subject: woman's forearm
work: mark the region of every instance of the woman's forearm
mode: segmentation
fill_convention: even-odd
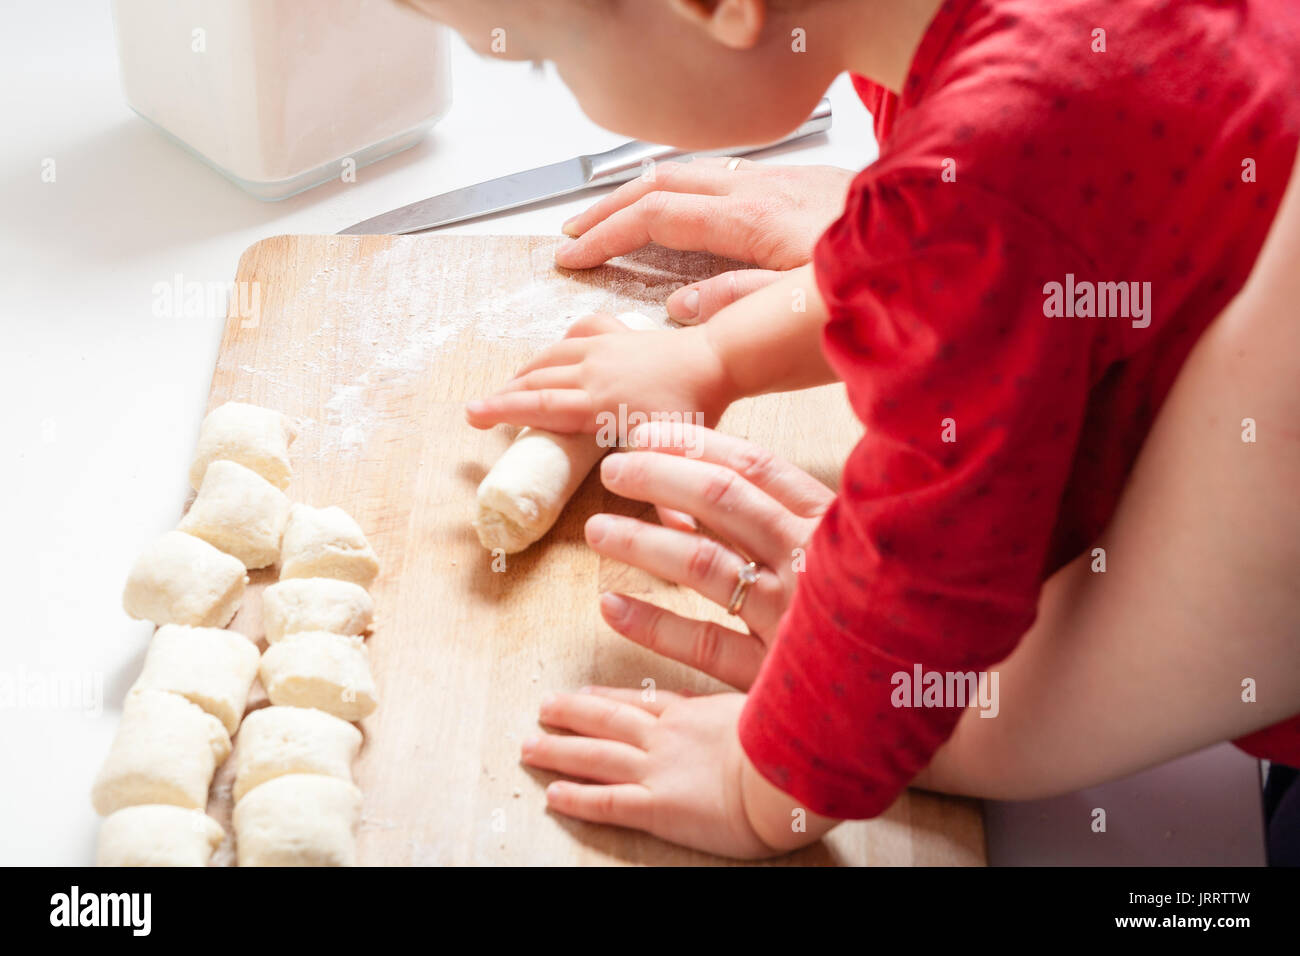
[[[971,710],[915,786],[989,797],[1028,798],[1065,792],[1137,771],[1217,742],[1243,735],[1300,712],[1300,650],[1295,641],[1295,623],[1300,612],[1300,501],[1295,494],[1300,455],[1294,383],[1300,376],[1300,331],[1284,312],[1300,291],[1289,269],[1277,268],[1277,283],[1252,283],[1203,337],[1177,380],[1138,461],[1110,527],[1096,545],[1105,551],[1105,572],[1090,552],[1056,574],[1044,588],[1038,621],[999,671],[999,716],[988,719]]]

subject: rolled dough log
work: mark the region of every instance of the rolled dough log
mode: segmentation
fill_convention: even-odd
[[[230,738],[220,721],[183,697],[163,691],[143,690],[128,694],[118,732],[92,789],[92,801],[96,812],[105,816],[125,807],[148,804],[165,804],[192,809],[203,809],[207,805],[208,791],[216,767],[230,754]]]
[[[212,853],[224,838],[224,831],[218,823],[201,810],[184,809],[169,805],[141,805],[122,808],[104,819],[99,833],[96,863],[98,867],[202,867],[207,865]]]
[[[329,578],[294,578],[274,584],[264,589],[262,603],[262,619],[268,643],[275,643],[287,635],[305,631],[326,631],[343,635],[361,635],[372,625],[374,602],[364,588],[352,582]]]
[[[352,782],[352,764],[362,743],[362,733],[351,723],[318,709],[287,706],[270,706],[250,713],[241,727],[235,750],[236,775],[232,792],[237,803],[252,789],[270,780],[288,774],[320,774]]]
[[[210,462],[219,459],[234,461],[249,468],[280,489],[287,487],[292,474],[288,450],[297,433],[294,424],[280,412],[245,403],[228,402],[210,411],[201,425],[199,442],[189,475],[190,485],[198,491]]]
[[[167,691],[184,697],[221,721],[228,734],[234,735],[240,724],[252,682],[258,670],[259,656],[256,645],[239,632],[214,628],[167,625],[158,629],[150,644],[142,671],[132,690]]]
[[[316,631],[293,634],[268,647],[262,656],[259,675],[272,704],[299,707],[314,707],[348,721],[360,720],[372,712],[377,705],[375,688],[369,665],[367,650],[361,638]]]
[[[355,833],[360,820],[362,793],[353,783],[330,776],[315,774],[290,774],[275,778],[252,790],[234,806],[233,818],[238,866],[356,866]]]
[[[483,479],[477,490],[477,515],[473,523],[482,546],[490,551],[500,549],[509,554],[520,552],[545,535],[555,523],[565,506],[592,468],[609,449],[598,444],[594,436],[583,434],[557,434],[538,429],[525,428]],[[639,313],[623,313],[616,317],[631,329],[641,331],[657,330],[664,327]]]
[[[240,604],[248,580],[242,563],[203,540],[180,531],[170,531],[154,540],[138,558],[130,571],[123,595],[123,605],[130,617],[149,620],[159,625],[170,624],[223,627],[232,619]]]
[[[242,562],[249,569],[261,568],[275,563],[279,559],[281,541],[290,509],[289,500],[281,490],[244,465],[223,459],[214,461],[207,468],[197,497],[178,526],[179,530],[202,539]]]
[[[379,565],[376,555],[356,521],[338,506],[316,508],[302,504],[293,504],[282,542],[280,579],[326,577],[352,582],[367,589],[379,573]]]

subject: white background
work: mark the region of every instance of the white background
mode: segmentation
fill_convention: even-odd
[[[120,91],[108,3],[7,0],[0,41],[0,351],[0,518],[3,595],[0,671],[21,683],[25,675],[81,674],[102,677],[103,715],[0,704],[0,864],[82,864],[92,862],[97,820],[88,804],[91,781],[109,746],[123,694],[138,672],[152,627],[128,619],[119,605],[122,583],[137,550],[175,523],[187,491],[187,469],[213,370],[225,312],[194,318],[156,318],[151,311],[154,284],[173,280],[227,283],[245,247],[279,233],[331,233],[379,212],[458,186],[615,145],[622,139],[592,125],[554,76],[523,64],[485,63],[454,42],[454,108],[426,141],[403,154],[359,170],[356,184],[330,183],[279,204],[256,201],[159,135],[130,112]],[[1110,808],[1131,807],[1126,848],[1154,863],[1162,859],[1226,851],[1235,860],[1257,859],[1259,838],[1255,764],[1219,748],[1162,784],[1114,785],[1103,796]],[[1003,811],[995,856],[1064,859],[1087,826],[1074,815],[1046,805]],[[844,77],[831,90],[836,124],[830,135],[781,156],[781,162],[863,166],[876,155],[868,117]],[[451,228],[474,233],[557,233],[561,222],[590,202],[591,196]],[[1185,824],[1175,840],[1163,812],[1176,802]],[[55,159],[57,182],[41,182],[41,164]]]

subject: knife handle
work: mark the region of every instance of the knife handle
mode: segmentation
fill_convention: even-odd
[[[783,139],[765,144],[701,151],[684,151],[674,147],[636,141],[632,141],[605,152],[583,157],[584,164],[589,164],[587,186],[592,187],[628,182],[640,175],[649,164],[666,161],[688,162],[696,158],[711,156],[739,156],[786,144],[829,129],[832,124],[832,111],[829,99],[823,98],[816,109],[803,124]]]

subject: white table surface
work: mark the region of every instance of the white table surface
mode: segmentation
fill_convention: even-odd
[[[357,220],[447,189],[615,145],[623,139],[591,124],[550,70],[480,60],[455,41],[453,109],[427,140],[407,152],[359,170],[355,184],[330,183],[278,204],[256,201],[164,139],[129,110],[120,91],[108,4],[85,0],[72,4],[9,0],[0,41],[0,90],[4,135],[0,148],[0,433],[7,460],[0,473],[5,621],[0,653],[0,864],[83,864],[91,862],[97,825],[87,794],[111,740],[123,695],[139,670],[152,627],[128,619],[120,607],[121,584],[138,549],[175,523],[187,490],[186,472],[215,361],[225,311],[189,318],[156,318],[152,312],[154,284],[174,280],[228,283],[242,250],[263,237],[284,233],[332,233]],[[1228,756],[1219,771],[1200,772],[1165,796],[1148,788],[1134,813],[1152,813],[1153,853],[1168,841],[1159,820],[1162,801],[1177,799],[1188,832],[1212,855],[1225,838],[1258,845],[1258,805],[1240,794],[1255,765]],[[876,155],[868,116],[843,77],[831,89],[836,124],[830,135],[782,155],[780,161],[862,167]],[[592,200],[588,197],[453,227],[461,233],[557,233],[560,223]],[[1032,857],[1054,859],[1056,836],[1040,827],[1018,831],[1011,807],[997,838],[1025,846]],[[84,690],[84,706],[47,706],[33,693],[58,686]],[[45,159],[56,161],[56,182],[41,182]],[[1225,808],[1225,776],[1236,799]]]

